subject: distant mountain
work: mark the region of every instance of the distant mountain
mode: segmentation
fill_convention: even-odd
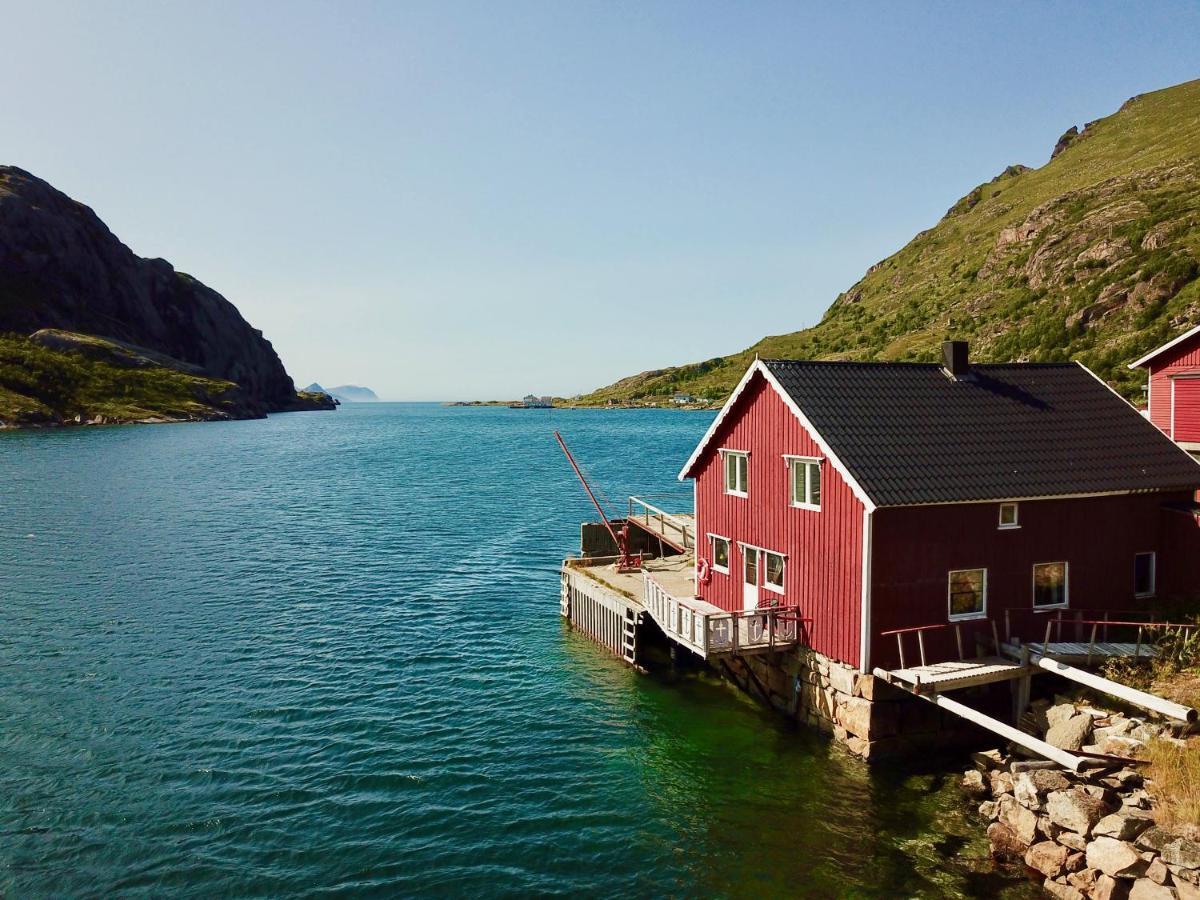
[[[580,399],[584,403],[666,400],[680,390],[716,403],[728,394],[756,355],[766,358],[930,361],[945,338],[967,338],[978,361],[1082,361],[1127,397],[1140,397],[1144,373],[1128,371],[1126,364],[1200,321],[1200,80],[1129,99],[1114,115],[1065,131],[1044,167],[1012,166],[958,200],[935,226],[916,235],[903,249],[869,268],[861,280],[836,298],[817,325],[801,331],[769,337],[734,355],[633,375]]]
[[[284,410],[333,408],[327,399],[299,394],[272,346],[222,295],[163,260],[139,258],[110,231],[92,210],[21,168],[0,165],[0,426],[94,420],[111,421],[246,418]]]
[[[343,385],[331,388],[325,388],[315,382],[304,389],[308,392],[323,392],[342,402],[379,402],[380,398],[369,388],[353,385]]]

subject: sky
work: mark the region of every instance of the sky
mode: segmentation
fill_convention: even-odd
[[[635,372],[737,352],[765,336],[806,328],[871,265],[937,221],[957,199],[1013,162],[1041,166],[1064,129],[1112,113],[1132,95],[1200,77],[1200,3],[931,3],[480,2],[0,2],[4,34],[0,161],[27,169],[89,206],[140,256],[163,257],[222,293],[271,340],[298,385],[359,383],[392,400],[482,399],[584,392]]]

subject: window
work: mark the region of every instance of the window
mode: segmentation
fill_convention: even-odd
[[[730,540],[716,535],[710,535],[712,546],[712,567],[714,571],[725,573],[729,573]]]
[[[1154,596],[1156,592],[1156,552],[1143,552],[1135,555],[1134,578],[1134,590],[1135,596],[1141,598]]]
[[[948,581],[949,615],[950,620],[986,617],[986,598],[987,576],[986,569],[951,570]]]
[[[1017,503],[1001,503],[999,509],[999,529],[1012,529],[1019,528],[1019,509]]]
[[[782,593],[784,589],[784,578],[785,562],[784,557],[780,554],[768,551],[763,551],[764,575],[763,586],[768,589]]]
[[[722,450],[722,454],[724,458],[724,493],[743,497],[748,496],[748,456],[747,452]]]
[[[821,497],[821,461],[818,459],[787,457],[790,473],[790,504],[794,507],[820,509]]]
[[[1066,607],[1068,601],[1068,564],[1064,562],[1036,564],[1033,567],[1033,607],[1038,608]]]

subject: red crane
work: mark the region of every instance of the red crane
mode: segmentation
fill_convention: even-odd
[[[614,528],[560,434],[556,429],[554,435],[580,481],[600,516],[603,523],[613,540],[618,550],[618,558],[616,564],[617,573],[639,572],[642,566],[642,557],[640,553],[635,554],[630,552],[629,543],[629,527],[627,523],[618,530]]]

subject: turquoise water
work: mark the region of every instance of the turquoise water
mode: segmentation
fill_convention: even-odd
[[[0,893],[7,895],[295,895],[872,896],[1028,893],[1022,881],[990,874],[981,826],[964,818],[953,777],[867,768],[806,731],[789,729],[732,691],[700,677],[638,676],[563,626],[558,613],[557,567],[591,510],[550,435],[558,426],[612,499],[633,493],[691,498],[673,477],[711,415],[668,411],[519,411],[388,404],[221,424],[131,427],[0,434],[0,599]]]

